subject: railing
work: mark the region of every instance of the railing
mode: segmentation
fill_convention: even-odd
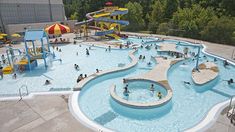
[[[232,96],[230,100],[229,109],[228,107],[227,114],[228,118],[229,117],[235,114],[234,108],[235,110],[235,103],[233,106],[233,99],[235,96]]]
[[[22,100],[24,95],[22,90],[25,89],[26,91],[26,95],[29,95],[29,93],[27,85],[22,85],[19,89],[19,94],[20,98],[19,102],[20,101]]]
[[[234,48],[231,58],[232,60],[235,59],[234,53],[235,55],[235,50]]]

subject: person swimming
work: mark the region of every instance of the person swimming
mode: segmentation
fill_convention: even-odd
[[[48,85],[52,83],[48,80],[46,80],[45,83],[45,85]]]
[[[127,84],[124,88],[124,91],[123,92],[124,96],[129,96],[130,91],[128,90],[128,86]]]
[[[160,100],[162,97],[162,93],[160,91],[157,93],[157,96]]]
[[[186,81],[182,81],[185,83],[183,84],[191,85],[191,83]]]
[[[153,94],[155,89],[154,88],[154,84],[151,84],[150,89],[150,90]]]
[[[228,66],[229,64],[227,60],[224,60],[224,67]]]
[[[150,65],[153,63],[149,62],[147,64],[148,66],[152,66]]]
[[[234,81],[231,77],[231,79],[227,80],[228,84],[229,85],[235,82]]]

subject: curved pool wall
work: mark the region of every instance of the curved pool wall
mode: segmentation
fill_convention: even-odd
[[[184,130],[188,128],[192,127],[198,123],[199,121],[203,119],[210,108],[216,104],[228,99],[228,98],[230,98],[225,96],[230,94],[228,93],[234,92],[234,89],[228,88],[227,85],[221,82],[217,82],[221,85],[226,87],[221,89],[223,91],[224,89],[227,93],[222,94],[218,91],[213,91],[209,90],[202,93],[200,92],[196,92],[194,88],[187,88],[186,86],[182,85],[182,79],[178,79],[177,79],[176,83],[170,84],[175,86],[175,84],[180,83],[181,87],[185,88],[187,90],[183,92],[189,94],[182,94],[182,91],[178,90],[173,87],[174,92],[176,91],[176,95],[175,97],[175,92],[172,101],[173,106],[172,107],[170,111],[165,115],[164,116],[164,120],[163,118],[159,118],[155,119],[156,118],[150,119],[154,120],[155,124],[153,125],[149,120],[148,122],[149,124],[145,130],[150,131],[158,130],[171,131],[175,131]],[[122,118],[121,122],[114,122],[114,121],[107,123],[109,124],[104,124],[104,126],[115,130],[120,130],[118,129],[123,128],[123,130],[133,130],[133,129],[139,131],[144,130],[138,126],[142,126],[141,124],[142,123],[146,124],[140,120],[134,120],[137,124],[137,122],[141,123],[134,128],[135,124],[134,126],[130,124],[131,127],[128,129],[128,126],[125,126],[122,122],[127,121],[127,119],[129,123],[133,120],[129,120],[123,116],[119,115],[118,118]],[[188,112],[189,111],[194,112],[192,113],[186,113],[182,111],[181,109],[181,113],[185,113],[183,116],[187,118],[182,118],[181,119],[179,114],[178,116],[177,110],[181,108],[186,108]],[[104,96],[101,96],[106,98],[109,101],[105,103],[104,102],[100,104],[104,105],[102,109],[107,106],[107,105],[112,104],[112,106],[106,108],[115,108],[111,102],[110,104],[110,98],[107,98],[108,95]],[[166,129],[163,124],[164,124],[164,121],[168,121],[170,120],[174,125],[169,125]],[[179,78],[181,78],[181,74],[177,75],[172,69],[176,69],[175,68],[171,68],[172,71],[167,73],[169,74],[173,74],[173,76],[179,76]],[[183,98],[184,96],[183,102],[178,102],[174,100],[179,96]],[[185,69],[183,67],[183,70],[191,70],[195,62],[193,62],[188,65],[192,66]],[[79,104],[80,108],[82,104],[81,98],[84,94],[84,93],[79,95]],[[190,75],[186,74],[186,76],[182,73],[184,79],[187,78],[192,82]],[[86,112],[86,116],[88,116],[93,121],[92,116],[87,115],[88,111],[89,113],[89,108],[86,109],[82,111]],[[196,96],[196,99],[200,100],[204,100],[198,104],[197,101],[193,100],[192,96]],[[223,68],[222,63],[220,59],[216,62],[219,63],[219,68]],[[225,73],[227,74],[221,77],[224,78],[224,76],[228,77],[228,78],[233,76],[235,75]],[[177,118],[173,120],[172,119],[168,119],[166,118],[170,118],[171,113],[173,118],[173,116],[176,116]],[[196,120],[192,121],[188,121],[187,119],[189,117],[191,117]],[[229,66],[230,70],[234,70],[234,66]],[[205,108],[198,111],[197,112],[195,108]],[[179,67],[182,63],[180,63],[174,66]],[[214,58],[210,57],[209,56],[208,60],[212,60]],[[93,90],[97,89],[97,87],[92,87],[92,91]],[[188,105],[185,106],[180,106],[185,103],[186,104]],[[220,74],[225,72],[224,68]],[[155,125],[159,126],[156,128],[151,127],[153,126],[157,126]],[[116,81],[120,83],[121,79],[120,79]],[[111,78],[110,83],[114,81]],[[104,83],[108,84],[107,82],[103,81],[102,83]],[[108,109],[106,110],[112,111],[112,109]],[[116,117],[115,120],[119,120]],[[159,123],[157,122],[161,122],[161,124],[157,124]],[[209,54],[202,52],[207,55]],[[94,84],[97,85],[102,85],[100,84]],[[190,96],[185,96],[185,95],[189,95]],[[201,97],[201,96],[205,96],[206,97]],[[124,129],[123,126],[124,126],[126,127]],[[203,60],[201,61],[205,61],[207,60]],[[169,80],[171,79],[169,76]],[[186,107],[190,106],[190,108]],[[100,114],[102,115],[102,111]],[[220,90],[219,87],[218,90]],[[167,75],[170,76],[172,75]],[[215,87],[218,85],[214,86]],[[214,89],[216,88],[211,88]],[[171,128],[173,127],[174,129]]]

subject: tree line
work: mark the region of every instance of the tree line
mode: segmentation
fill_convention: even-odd
[[[147,31],[153,33],[165,35],[169,35],[192,38],[197,39],[205,40],[213,42],[230,44],[235,46],[235,0],[128,0],[112,0],[113,4],[117,6],[129,8],[129,13],[122,18],[130,22],[129,26],[124,27],[123,30],[136,32]],[[108,0],[64,0],[66,16],[71,19],[76,19],[80,21],[85,19],[85,14],[97,10],[102,9],[107,1]]]

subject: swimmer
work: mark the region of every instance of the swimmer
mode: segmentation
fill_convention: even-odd
[[[77,57],[78,56],[78,52],[76,52]]]
[[[162,96],[161,92],[159,92],[158,91],[157,96],[160,100],[162,97]]]
[[[48,80],[46,80],[45,83],[45,85],[48,85],[52,83]]]
[[[126,96],[129,96],[129,92],[130,93],[128,89],[128,85],[127,84],[124,88],[123,94]]]
[[[108,46],[109,53],[111,50],[111,46]]]
[[[85,73],[84,78],[87,78],[87,74],[86,75]]]
[[[139,58],[139,60],[142,59],[142,55],[140,55]]]
[[[17,77],[16,73],[14,73],[13,78],[14,79],[18,78]]]
[[[231,84],[233,83],[234,83],[234,82],[232,78],[227,81],[229,86]]]
[[[98,73],[102,70],[97,69],[96,68],[96,73]]]
[[[186,81],[183,81],[185,85],[186,84],[191,85],[191,83]]]
[[[218,61],[216,60],[218,59],[214,58],[214,62]]]
[[[224,67],[228,66],[229,64],[227,60],[224,60]]]
[[[145,57],[144,55],[142,59],[143,59],[144,61]]]
[[[150,65],[153,63],[149,62],[147,64],[148,66],[152,66]]]
[[[151,84],[150,89],[151,92],[154,93],[154,84]]]
[[[89,51],[86,47],[86,55],[89,55]]]
[[[123,83],[127,83],[127,81],[124,77],[123,79]]]

